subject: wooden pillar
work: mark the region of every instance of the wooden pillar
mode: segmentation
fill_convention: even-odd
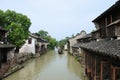
[[[105,19],[105,24],[106,32],[106,36],[108,36],[108,32],[107,25],[107,16]]]
[[[96,80],[96,59],[95,57],[94,62],[95,66],[94,64],[95,68],[94,79],[95,80]]]
[[[92,68],[91,73],[92,80],[95,80],[96,72],[96,60],[94,54],[92,57],[92,64],[91,62],[92,67],[90,68]]]
[[[111,74],[110,76],[111,72],[110,74],[111,70],[110,72],[111,69],[110,68],[111,66],[109,62],[105,61],[101,61],[100,76],[100,80],[109,79],[110,79]]]
[[[103,61],[101,61],[100,66],[100,80],[103,80]]]
[[[112,23],[112,15],[110,15],[110,23]]]
[[[112,67],[111,70],[112,68],[111,75],[111,79],[114,80],[119,80],[120,79],[120,75],[117,74],[120,73],[120,72],[116,72],[119,70],[120,70],[120,67]]]
[[[115,74],[116,76],[115,71],[115,67],[112,66],[111,69],[111,78],[112,80],[116,80],[115,77],[116,77]]]
[[[105,26],[107,26],[107,16],[105,19]]]

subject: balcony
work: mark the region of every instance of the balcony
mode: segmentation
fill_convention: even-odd
[[[120,36],[120,19],[118,20],[117,20],[108,25],[107,26],[107,36],[109,37],[113,37]]]

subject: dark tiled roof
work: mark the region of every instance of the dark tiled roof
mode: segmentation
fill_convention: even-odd
[[[103,40],[105,41],[94,42],[86,43],[81,45],[80,47],[84,49],[86,49],[90,51],[96,52],[98,54],[103,55],[107,55],[112,57],[116,57],[120,58],[120,40],[115,40],[107,41]]]
[[[8,44],[0,44],[0,48],[14,48],[15,46],[16,45]]]
[[[77,39],[78,41],[81,40],[92,38],[92,33],[88,33],[90,34],[86,34],[84,37]]]
[[[90,33],[88,34],[87,34],[82,38],[91,38],[92,36],[92,34]]]
[[[7,30],[0,26],[0,30],[8,32],[7,31]]]
[[[79,48],[82,43],[78,43],[72,46],[74,48]]]
[[[39,34],[35,33],[30,33],[30,37],[31,36],[35,38],[40,42],[46,42],[47,44],[47,41],[45,39],[41,38],[41,36]]]
[[[32,37],[37,38],[35,39],[40,38],[38,36],[33,33],[28,34]]]

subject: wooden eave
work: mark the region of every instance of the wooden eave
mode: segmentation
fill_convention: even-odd
[[[16,45],[10,44],[0,44],[0,48],[14,48],[15,46]]]
[[[108,14],[108,13],[112,11],[119,6],[120,6],[120,0],[118,0],[114,5],[109,8],[96,18],[91,22],[96,22],[97,21],[101,18]]]

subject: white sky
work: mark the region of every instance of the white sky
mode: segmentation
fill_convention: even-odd
[[[79,33],[81,30],[85,30],[88,33],[92,31],[92,30],[96,28],[92,22],[93,18],[94,19],[102,13],[116,2],[118,0],[1,0],[0,3],[0,9],[4,10],[5,11],[8,9],[16,11],[16,12],[24,14],[28,16],[31,20],[32,24],[30,28],[30,31],[33,32],[37,32],[42,29],[48,31],[48,32],[50,35],[58,40],[65,38],[66,36],[70,36],[73,34]]]

